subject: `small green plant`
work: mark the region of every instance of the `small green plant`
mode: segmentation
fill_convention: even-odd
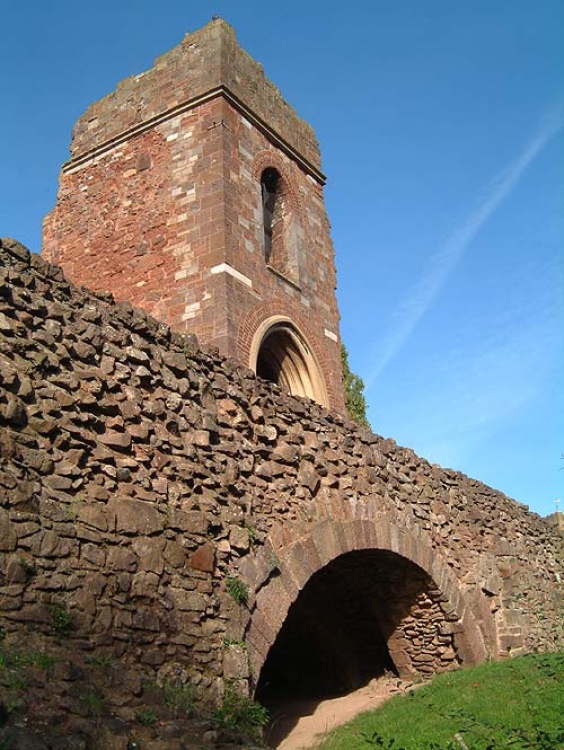
[[[50,609],[50,616],[51,626],[56,635],[60,638],[68,636],[74,627],[71,614],[65,605],[53,605]]]
[[[214,711],[213,718],[219,727],[226,728],[255,739],[260,737],[262,729],[268,720],[268,711],[263,706],[237,691],[236,686],[228,683],[222,702]]]
[[[190,716],[194,710],[195,698],[195,687],[189,682],[184,683],[180,681],[172,680],[168,680],[161,685],[164,705],[171,709],[176,716],[184,715],[185,716]]]
[[[7,675],[3,678],[2,683],[4,688],[9,691],[20,692],[25,690],[28,685],[28,678],[19,670],[13,669],[8,671]]]
[[[3,698],[4,705],[7,711],[9,716],[12,716],[19,713],[23,713],[26,709],[26,703],[24,699],[20,694],[9,693]]]
[[[158,719],[158,715],[155,709],[149,707],[145,707],[136,712],[136,718],[137,722],[144,726],[151,726],[155,724]]]
[[[0,670],[5,670],[12,667],[19,665],[20,661],[19,653],[15,649],[7,647],[3,647],[0,650]]]
[[[4,647],[0,647],[0,668],[5,670],[23,668],[30,666],[38,668],[45,671],[49,671],[58,660],[55,656],[42,651],[33,651],[26,653],[15,647]]]
[[[252,522],[245,520],[243,526],[247,532],[249,543],[252,547],[256,544],[258,540],[258,533],[256,528]]]
[[[2,646],[0,649],[0,677],[3,684],[7,684],[6,681],[14,679],[14,675],[23,675],[26,664],[26,659],[20,650],[13,646]]]
[[[85,660],[88,665],[95,667],[106,667],[112,665],[114,661],[112,657],[106,656],[88,656]]]
[[[238,647],[245,651],[247,650],[247,642],[243,640],[240,640],[228,638],[224,638],[223,643],[224,647]]]
[[[90,689],[81,695],[80,699],[85,705],[92,716],[99,718],[105,706],[105,698],[98,690]]]
[[[558,748],[564,747],[564,727],[546,731],[537,726],[526,731],[522,730],[511,730],[507,736],[506,742],[505,746],[515,748],[518,750],[526,750],[534,748],[536,750],[554,750]],[[492,744],[487,750],[496,750]]]
[[[236,602],[242,605],[247,603],[248,597],[248,586],[238,577],[228,577],[226,580],[226,587],[228,592],[234,600]]]
[[[57,657],[42,651],[32,651],[26,656],[24,658],[26,664],[32,666],[39,668],[43,671],[50,672],[54,665],[58,661]]]

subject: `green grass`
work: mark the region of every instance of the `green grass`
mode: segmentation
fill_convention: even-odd
[[[26,707],[26,692],[35,679],[34,671],[41,671],[48,675],[52,672],[53,667],[57,661],[55,657],[43,651],[28,651],[4,644],[0,637],[0,701],[9,714],[18,714],[24,711]],[[8,743],[10,732],[0,730],[0,750],[9,747]]]
[[[228,577],[226,580],[226,587],[228,592],[231,596],[238,604],[242,605],[246,603],[248,598],[248,589],[245,583],[239,577]]]
[[[213,712],[213,718],[218,727],[229,729],[248,737],[258,739],[262,733],[262,729],[268,720],[268,711],[263,706],[244,695],[238,692],[234,684],[228,684],[222,702]]]
[[[319,746],[319,750],[368,750],[374,748],[401,750],[495,750],[503,748],[514,750],[564,750],[564,654],[527,655],[510,661],[487,664],[444,674],[406,696],[395,697],[378,710],[364,714],[327,736]]]
[[[36,667],[44,671],[49,672],[57,661],[57,658],[43,651],[27,651],[14,647],[10,647],[0,644],[0,676],[9,670],[13,670],[23,669],[27,667]]]

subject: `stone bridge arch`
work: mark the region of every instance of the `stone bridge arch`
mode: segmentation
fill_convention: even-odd
[[[315,670],[319,668],[323,683],[334,694],[346,692],[387,671],[393,671],[403,677],[442,671],[456,665],[477,663],[484,660],[490,651],[493,622],[479,623],[470,597],[462,589],[454,573],[420,528],[401,527],[387,514],[380,512],[370,518],[322,518],[298,532],[299,524],[275,531],[253,560],[247,559],[239,570],[250,591],[250,617],[246,638],[252,689],[256,697],[268,704],[270,699],[269,690],[278,679],[283,680],[284,664],[293,669],[290,659],[314,658],[307,641],[327,649],[325,665],[308,665],[309,674],[314,673],[313,683],[304,687],[315,692]],[[343,661],[349,652],[356,652],[356,665],[353,657],[343,674]],[[330,677],[331,670],[344,676],[340,686]],[[314,621],[316,633],[309,627]],[[288,689],[295,694],[295,684]]]

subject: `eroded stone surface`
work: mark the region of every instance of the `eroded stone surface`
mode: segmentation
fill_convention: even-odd
[[[0,257],[0,569],[2,624],[9,640],[30,626],[46,643],[57,635],[53,612],[67,612],[72,626],[66,635],[70,648],[117,656],[132,674],[170,660],[181,664],[202,694],[215,695],[225,667],[252,686],[290,606],[311,577],[332,559],[353,550],[387,550],[415,563],[430,578],[391,636],[392,652],[408,671],[424,673],[487,654],[494,656],[563,646],[557,573],[562,577],[555,528],[510,499],[475,480],[434,465],[307,400],[294,398],[212,353],[203,351],[138,310],[68,284],[58,269],[34,258],[17,244],[3,240]],[[226,656],[226,642],[248,641],[248,671],[238,650]],[[227,578],[241,579],[244,591],[237,602],[227,590]]]

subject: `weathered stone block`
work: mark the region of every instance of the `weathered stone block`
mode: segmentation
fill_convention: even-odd
[[[180,611],[199,612],[203,612],[206,605],[206,598],[198,592],[194,591],[188,591],[181,589],[170,588],[169,590],[170,596],[174,604]]]
[[[134,572],[137,570],[139,562],[138,558],[131,549],[120,547],[110,547],[107,551],[107,567],[111,570],[117,572]]]
[[[131,545],[133,551],[139,560],[139,570],[143,571],[147,571],[154,574],[161,575],[164,568],[164,549],[166,543],[164,539],[149,539],[141,537],[142,538],[134,538]]]
[[[139,597],[156,598],[159,584],[159,576],[154,573],[145,571],[141,571],[132,575],[132,579],[130,593],[132,597]]]
[[[213,572],[215,560],[215,553],[213,545],[210,543],[203,543],[190,557],[189,565],[192,569],[204,572]]]
[[[249,677],[249,669],[247,651],[239,645],[234,644],[226,646],[223,658],[223,675],[225,680],[240,679],[245,679]]]
[[[53,558],[65,557],[71,554],[71,546],[67,539],[62,538],[53,531],[47,530],[42,532],[36,539],[32,549],[33,554],[38,557]]]
[[[135,630],[144,630],[156,632],[160,630],[160,621],[158,616],[155,612],[144,609],[134,611],[131,626]]]
[[[10,521],[9,512],[0,508],[0,552],[9,552],[15,550],[17,545],[17,534],[15,528]]]
[[[165,518],[153,504],[144,501],[136,500],[126,500],[116,499],[110,504],[111,510],[115,513],[116,521],[116,532],[127,534],[151,534],[159,532],[163,530],[165,526]]]

